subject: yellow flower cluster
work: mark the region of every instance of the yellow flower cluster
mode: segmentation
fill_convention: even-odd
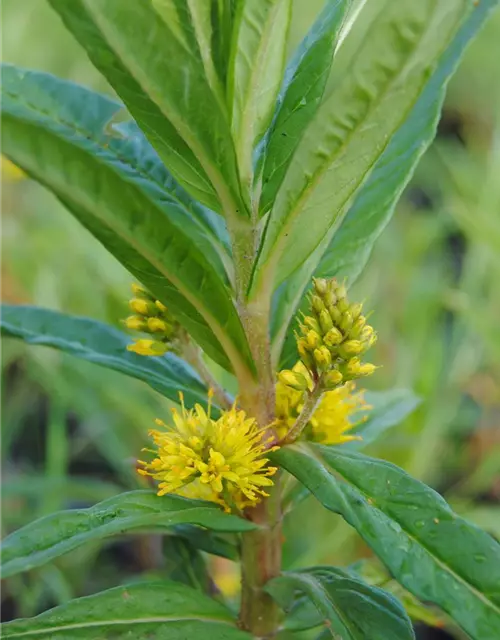
[[[170,427],[158,419],[157,423],[163,430],[151,430],[150,434],[157,448],[151,452],[157,456],[150,462],[138,461],[143,467],[137,470],[141,475],[150,476],[159,482],[158,495],[169,493],[216,502],[229,511],[233,508],[240,510],[258,503],[267,494],[263,488],[274,484],[270,477],[276,472],[276,468],[268,466],[268,459],[264,457],[265,451],[269,452],[263,430],[258,428],[256,421],[234,406],[215,420],[210,416],[210,401],[207,413],[199,404],[192,410],[186,410],[181,393],[181,411],[173,410],[174,427]]]
[[[361,359],[364,354],[376,341],[376,334],[362,313],[362,304],[349,304],[345,286],[338,284],[335,280],[315,279],[313,290],[309,297],[310,305],[310,315],[305,316],[299,326],[300,333],[296,335],[298,351],[302,362],[315,383],[319,381],[324,388],[333,389],[342,383],[372,374],[376,368],[372,363],[362,363]],[[279,373],[279,378],[282,383],[298,390],[305,390],[308,386],[308,378],[297,371],[285,370]]]
[[[168,351],[178,351],[177,341],[180,331],[180,326],[173,318],[165,306],[145,289],[139,285],[132,283],[132,289],[134,296],[128,303],[135,315],[129,316],[124,322],[125,326],[130,330],[142,332],[154,336],[154,338],[145,338],[135,339],[135,342],[127,347],[128,350],[144,356],[156,356],[163,355]]]
[[[361,411],[368,411],[371,407],[365,403],[362,392],[355,392],[355,382],[350,381],[345,384],[323,394],[319,403],[303,432],[303,436],[309,440],[330,445],[342,444],[349,441],[362,439],[348,432],[366,420],[366,416],[356,421],[352,421],[353,416]],[[308,387],[304,390],[298,390],[278,381],[276,388],[276,411],[277,419],[275,426],[280,439],[285,437],[302,410],[307,393],[313,389],[313,379],[303,363],[299,361],[291,371],[305,377]]]

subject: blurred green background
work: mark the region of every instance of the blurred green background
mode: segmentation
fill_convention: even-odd
[[[365,299],[380,338],[373,361],[383,366],[373,379],[372,388],[411,387],[422,399],[419,409],[402,425],[390,431],[370,452],[394,461],[444,494],[455,509],[500,539],[500,86],[498,64],[500,57],[500,12],[496,13],[470,48],[450,86],[437,138],[424,158],[398,206],[394,217],[377,244],[364,274],[354,286],[352,299]],[[30,347],[5,339],[2,356],[3,380],[2,432],[3,534],[55,509],[92,504],[125,489],[142,486],[133,465],[154,417],[165,415],[167,403],[141,383],[41,347]],[[130,276],[50,195],[4,162],[2,169],[3,252],[2,257],[2,297],[5,302],[35,304],[116,323],[126,312]],[[5,581],[2,597],[2,619],[31,615],[74,597],[112,586],[140,574],[165,571],[151,537],[137,536],[88,547],[31,573]],[[3,60],[48,71],[101,91],[111,91],[43,0],[2,0]],[[370,554],[358,537],[335,516],[307,499],[286,519],[285,561],[288,566],[325,563],[347,564]],[[296,0],[289,46],[296,44],[322,4],[321,0]],[[230,563],[212,560],[220,588],[232,596],[239,580]],[[429,632],[421,628],[421,637],[462,637],[456,630]],[[310,525],[308,536],[303,535],[304,517]],[[369,0],[370,10],[379,0]]]

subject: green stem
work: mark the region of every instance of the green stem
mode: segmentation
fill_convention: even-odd
[[[318,382],[315,386],[312,392],[309,392],[302,410],[284,440],[284,444],[294,442],[299,437],[314,413],[319,403],[324,390],[320,382]]]
[[[270,497],[265,500],[255,507],[248,510],[248,517],[259,526],[257,530],[243,534],[242,539],[241,561],[242,573],[242,595],[240,615],[240,625],[251,633],[256,638],[270,639],[275,637],[279,624],[280,612],[278,607],[271,597],[263,588],[270,579],[279,575],[281,568],[282,536],[281,527],[281,495],[280,478],[276,477],[274,486],[270,492]]]

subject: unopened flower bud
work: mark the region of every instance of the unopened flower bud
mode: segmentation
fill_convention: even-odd
[[[313,309],[317,314],[321,314],[321,311],[325,310],[325,306],[322,299],[318,296],[314,294],[311,298],[311,305]]]
[[[156,300],[155,303],[157,309],[163,313],[167,313],[168,311],[167,307],[161,302],[158,300]]]
[[[329,347],[332,348],[340,344],[343,338],[342,333],[336,327],[332,327],[326,334],[323,339],[324,343]]]
[[[153,298],[149,291],[143,287],[143,286],[136,283],[132,283],[131,285],[131,289],[135,297],[143,298],[144,299],[149,300],[153,300]]]
[[[367,376],[372,375],[377,368],[376,366],[370,363],[364,363],[366,364],[361,364],[358,370],[358,375],[361,376]]]
[[[314,368],[314,361],[311,354],[309,352],[309,346],[306,340],[302,338],[300,338],[297,343],[297,346],[300,357],[306,367],[310,368]]]
[[[313,278],[313,285],[315,289],[319,296],[323,296],[326,294],[328,287],[328,283],[326,279],[322,278]]]
[[[356,377],[358,374],[361,364],[360,359],[357,357],[353,357],[347,362],[346,369],[347,373],[352,377]]]
[[[344,332],[348,332],[351,328],[353,324],[353,320],[351,315],[350,312],[346,311],[343,315],[343,316],[340,322],[340,327]]]
[[[278,373],[278,377],[279,381],[285,385],[294,389],[300,391],[306,390],[308,387],[308,383],[306,378],[300,373],[289,370],[284,370]]]
[[[127,346],[127,350],[134,352],[139,355],[148,356],[157,356],[164,355],[168,350],[168,346],[164,343],[157,341],[149,339],[140,339],[135,341],[135,343]]]
[[[334,324],[338,326],[341,322],[343,317],[342,314],[338,308],[334,306],[330,305],[327,309],[330,316]]]
[[[364,349],[363,343],[357,340],[349,340],[342,344],[341,351],[349,356],[356,355],[360,354]]]
[[[359,317],[361,313],[363,305],[360,303],[355,303],[350,305],[349,310],[354,320],[356,321]]]
[[[360,338],[362,335],[363,328],[365,327],[366,322],[366,318],[363,316],[359,316],[355,321],[350,332],[350,335],[355,338]]]
[[[136,331],[143,331],[146,327],[146,323],[144,318],[140,316],[134,315],[135,316],[130,316],[124,320],[124,324],[128,329]]]
[[[150,332],[155,333],[168,333],[172,329],[163,319],[152,317],[147,318],[147,325]]]
[[[331,354],[327,347],[322,346],[314,350],[313,355],[315,361],[317,366],[319,370],[325,371],[331,366],[332,362]]]
[[[311,350],[320,346],[321,344],[321,338],[318,332],[313,330],[309,330],[311,331],[308,331],[306,337],[307,343],[310,349]]]
[[[337,297],[335,293],[331,287],[329,287],[324,297],[325,304],[328,306],[334,306],[337,302]]]
[[[134,298],[129,301],[129,305],[132,311],[137,314],[144,316],[154,315],[157,311],[155,304],[147,300],[139,298]]]
[[[333,323],[332,319],[330,315],[326,309],[322,309],[319,315],[319,321],[321,329],[324,335],[328,331],[333,328]]]
[[[337,370],[331,370],[324,375],[323,381],[327,389],[332,389],[338,386],[342,382],[343,378],[342,373]]]
[[[346,297],[347,293],[347,292],[346,288],[344,284],[340,284],[342,285],[337,285],[336,290],[336,294],[339,299],[344,298]]]
[[[319,334],[321,334],[321,330],[320,326],[318,322],[314,317],[310,316],[306,316],[305,318],[304,316],[304,323],[308,328],[313,330],[317,332]]]

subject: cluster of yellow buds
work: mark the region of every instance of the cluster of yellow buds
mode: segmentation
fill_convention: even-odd
[[[127,346],[128,350],[144,356],[157,356],[162,355],[169,351],[178,351],[177,341],[181,330],[179,325],[171,315],[166,306],[158,300],[144,288],[134,283],[131,286],[134,296],[129,302],[129,307],[135,313],[124,320],[124,324],[128,329],[148,334],[155,337],[136,339],[134,343]]]
[[[376,342],[376,335],[372,327],[367,324],[367,319],[362,313],[362,303],[350,304],[347,298],[346,287],[335,280],[314,279],[312,292],[309,297],[310,305],[310,315],[304,316],[299,326],[301,332],[296,335],[298,351],[302,362],[309,372],[314,382],[320,380],[324,389],[333,389],[346,382],[370,375],[376,370],[375,365],[361,362],[362,356]],[[280,382],[298,390],[307,390],[309,383],[305,376],[294,370],[285,370],[279,373]]]

